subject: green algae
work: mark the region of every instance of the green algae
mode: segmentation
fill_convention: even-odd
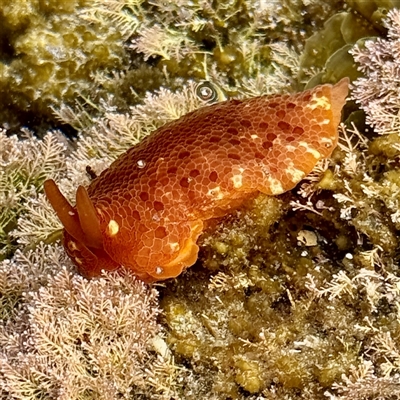
[[[369,1],[359,0],[346,0],[346,3],[354,10],[361,15],[368,21],[374,25],[379,31],[383,33],[382,24],[382,20],[387,14],[390,9],[395,8],[399,8],[400,4],[399,0],[373,0]]]
[[[335,83],[342,78],[348,76],[352,81],[361,76],[349,51],[355,44],[359,45],[364,41],[371,38],[380,36],[386,32],[383,26],[383,20],[389,10],[400,6],[400,0],[367,1],[349,0],[345,2],[351,7],[349,11],[336,13],[324,23],[324,28],[316,32],[307,39],[300,60],[300,71],[298,77],[300,83],[306,83],[306,89],[322,83]]]
[[[300,59],[300,66],[299,81],[307,83],[306,87],[310,88],[318,84],[325,83],[335,83],[342,78],[348,76],[352,81],[360,76],[353,59],[349,51],[357,41],[363,38],[378,36],[379,32],[370,23],[360,16],[356,15],[351,12],[342,12],[332,16],[324,25],[324,29],[316,33],[306,40],[304,51]],[[307,82],[308,76],[311,70],[320,71]]]

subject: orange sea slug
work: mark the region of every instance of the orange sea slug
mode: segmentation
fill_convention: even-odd
[[[64,244],[66,251],[81,273],[87,276],[97,276],[103,270],[114,270],[124,265],[141,279],[148,282],[175,277],[196,261],[198,253],[197,239],[210,219],[225,215],[255,193],[260,192],[270,195],[277,195],[291,189],[311,171],[319,159],[328,157],[336,146],[338,138],[337,129],[350,82],[345,78],[335,85],[322,85],[298,94],[267,96],[243,100],[231,100],[198,109],[162,127],[123,154],[85,188],[78,186],[75,207],[71,206],[51,179],[45,182],[46,195],[64,226]]]

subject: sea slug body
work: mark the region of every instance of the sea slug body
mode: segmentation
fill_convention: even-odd
[[[64,244],[66,251],[81,273],[88,277],[100,275],[101,270],[114,270],[123,265],[144,281],[149,282],[175,277],[196,261],[198,252],[197,240],[209,220],[225,215],[258,191],[270,195],[277,195],[291,189],[311,171],[319,159],[329,157],[337,144],[338,136],[337,129],[347,94],[349,81],[345,78],[335,85],[325,84],[297,94],[258,97],[244,100],[231,100],[198,109],[162,127],[123,154],[85,188],[79,185],[76,195],[76,207],[71,206],[51,179],[45,182],[46,195],[64,226]]]

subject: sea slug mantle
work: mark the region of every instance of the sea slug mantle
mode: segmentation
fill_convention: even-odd
[[[78,186],[75,207],[69,204],[52,179],[45,182],[45,192],[64,227],[63,242],[67,253],[84,276],[98,276],[102,270],[114,270],[123,265],[144,281],[149,282],[175,277],[196,261],[198,252],[197,240],[209,220],[225,215],[258,191],[270,195],[277,195],[291,189],[311,171],[319,159],[329,157],[337,144],[338,136],[337,129],[348,92],[349,79],[345,78],[335,85],[321,85],[298,94],[266,96],[243,100],[231,100],[198,109],[162,127],[123,154],[85,188]]]

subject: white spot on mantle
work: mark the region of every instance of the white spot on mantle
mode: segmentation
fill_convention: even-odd
[[[115,236],[118,232],[119,231],[119,227],[118,223],[114,220],[110,220],[110,221],[107,227],[107,234],[111,237]]]

